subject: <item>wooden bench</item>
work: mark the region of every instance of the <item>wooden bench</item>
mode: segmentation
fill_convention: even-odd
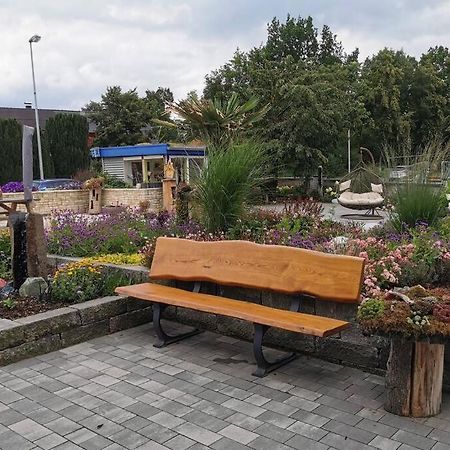
[[[197,330],[175,336],[168,336],[161,327],[161,313],[169,305],[246,320],[254,324],[254,335],[253,348],[257,366],[254,375],[260,377],[292,360],[296,355],[291,354],[271,363],[264,358],[262,343],[264,335],[270,327],[274,327],[317,337],[325,337],[339,333],[349,326],[348,322],[331,318],[301,313],[299,311],[303,296],[346,303],[358,303],[359,299],[365,261],[361,258],[329,254],[283,246],[262,245],[244,241],[199,242],[183,239],[160,237],[157,241],[149,277],[158,280],[173,280],[196,281],[193,292],[160,284],[146,283],[116,288],[118,294],[153,302],[153,323],[158,339],[154,347],[162,347],[201,332]],[[236,300],[208,294],[200,293],[200,282],[212,282],[221,285],[236,286],[283,293],[293,295],[290,310],[284,310],[246,301]]]

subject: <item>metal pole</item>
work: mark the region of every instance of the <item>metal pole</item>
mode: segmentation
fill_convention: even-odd
[[[350,129],[348,129],[348,135],[347,133],[348,141],[348,173],[352,172],[351,171],[351,138]]]
[[[32,40],[29,41],[30,47],[31,62],[32,72],[33,83],[34,95],[35,117],[36,125],[37,139],[38,151],[38,155],[40,175],[40,179],[43,180],[44,178],[43,160],[42,155],[41,138],[40,134],[39,117],[37,101],[36,86],[35,79],[34,66],[32,46]]]

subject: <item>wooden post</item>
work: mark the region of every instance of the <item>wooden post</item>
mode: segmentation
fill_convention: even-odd
[[[27,252],[27,261],[28,277],[42,277],[46,280],[49,272],[48,270],[47,245],[45,237],[43,216],[39,214],[29,213],[26,218],[26,230]]]
[[[386,375],[386,394],[385,409],[389,412],[402,416],[421,417],[428,417],[438,414],[441,410],[444,357],[444,345],[421,342],[408,341],[397,338],[391,340],[391,346]]]
[[[163,182],[163,209],[168,211],[171,212],[174,210],[174,191],[176,187],[176,181],[173,179],[164,179]]]

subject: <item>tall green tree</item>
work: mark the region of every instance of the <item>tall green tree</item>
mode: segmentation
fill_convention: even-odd
[[[46,179],[55,177],[55,171],[53,158],[50,152],[49,147],[47,143],[47,135],[44,127],[40,129],[41,139],[41,147],[43,163],[44,175]],[[33,137],[33,175],[34,179],[39,179],[40,175],[37,138],[37,133],[36,128]]]
[[[414,64],[408,64],[409,58],[402,52],[398,52],[388,49],[384,49],[372,58],[365,61],[362,71],[366,107],[370,115],[371,120],[364,134],[365,140],[378,157],[382,154],[382,150],[384,146],[400,148],[408,144],[411,135],[412,121],[412,116],[408,103],[411,94],[408,89],[409,83],[404,81],[413,79]]]
[[[51,156],[53,161],[55,174],[58,177],[69,177],[73,175],[78,171],[89,167],[90,158],[87,146],[88,130],[88,123],[86,117],[79,114],[58,114],[47,120],[45,128],[45,138],[44,142],[48,152]]]
[[[12,181],[17,181],[22,180],[22,125],[15,119],[0,119],[0,150],[2,156],[0,166],[0,185]]]
[[[102,146],[132,145],[151,140],[163,141],[174,137],[173,132],[168,134],[166,129],[162,134],[160,128],[153,123],[153,119],[171,121],[165,109],[166,104],[173,101],[173,95],[169,89],[160,87],[155,91],[147,90],[144,97],[140,97],[136,89],[123,92],[120,86],[108,87],[99,102],[92,101],[83,108],[87,116],[97,124],[97,133],[95,145]]]

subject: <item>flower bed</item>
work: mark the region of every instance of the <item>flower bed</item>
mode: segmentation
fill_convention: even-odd
[[[141,255],[142,260],[148,267],[152,261],[155,239],[160,236],[174,236],[197,240],[242,239],[266,244],[291,246],[327,252],[364,257],[367,262],[362,294],[366,298],[378,298],[387,290],[397,287],[421,284],[427,286],[446,286],[450,281],[450,218],[443,219],[437,227],[432,228],[423,223],[400,234],[385,226],[367,232],[354,223],[344,224],[321,218],[320,204],[308,201],[288,205],[281,214],[263,210],[249,214],[226,233],[210,234],[198,223],[192,220],[182,225],[176,223],[174,216],[167,213],[144,213],[136,209],[125,209],[91,218],[64,213],[59,213],[53,216],[48,234],[49,252],[63,256],[96,257],[113,253],[117,263],[121,259],[128,265],[126,255],[139,264],[137,254]]]

